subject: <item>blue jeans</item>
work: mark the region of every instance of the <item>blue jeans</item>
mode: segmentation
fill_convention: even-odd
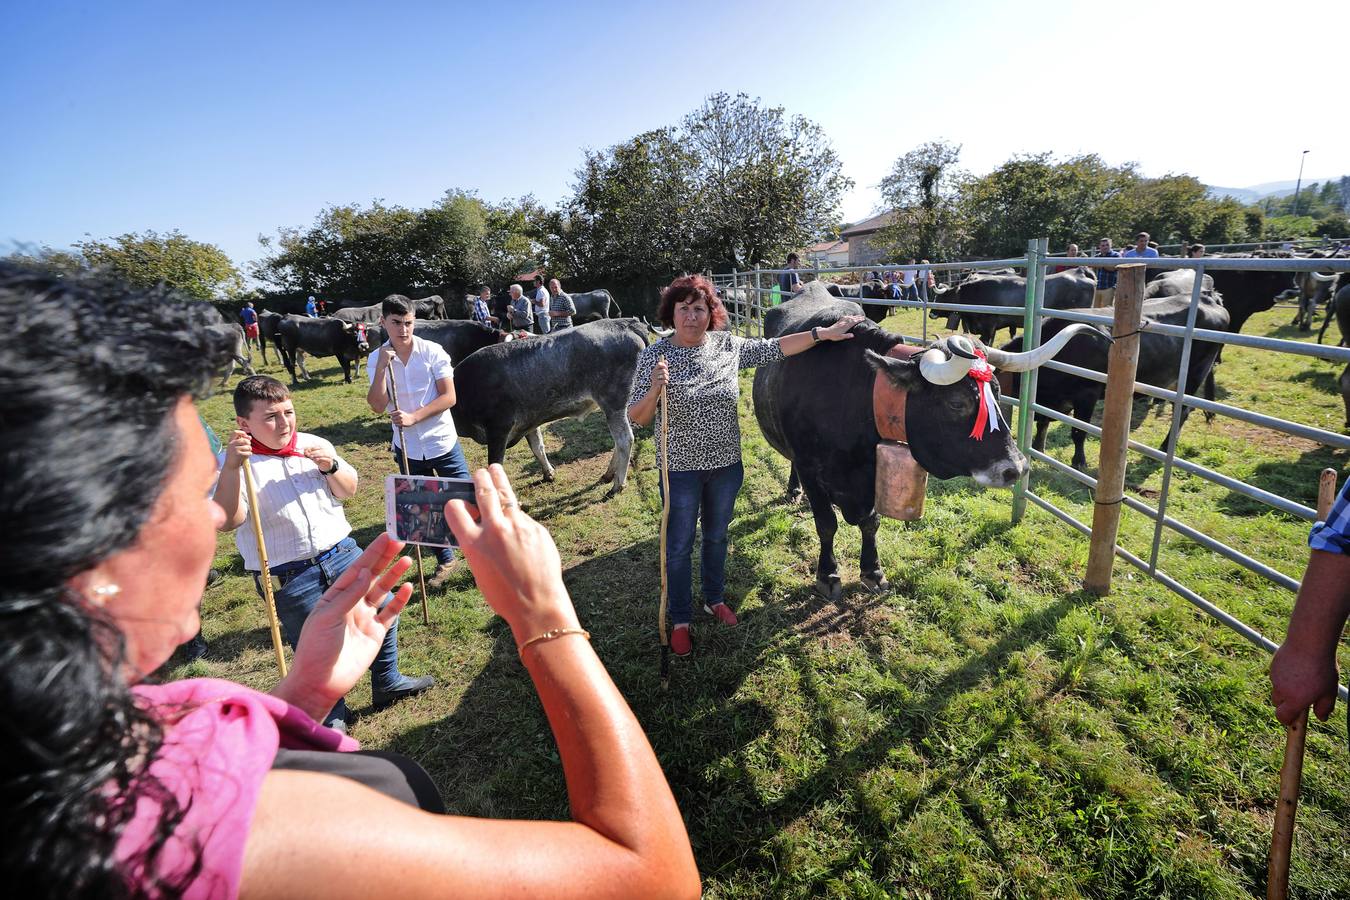
[[[541,312],[535,310],[534,315],[536,332],[541,335],[545,335],[550,333],[550,318],[547,311]]]
[[[458,441],[451,450],[442,456],[424,460],[411,458],[407,460],[409,474],[414,475],[469,479],[470,475],[461,446]],[[435,548],[439,563],[444,564],[451,562],[454,558],[454,550],[450,548]],[[403,455],[399,447],[394,447],[395,460],[401,472],[403,465]]]
[[[743,480],[743,464],[738,462],[718,469],[670,472],[670,509],[666,543],[668,596],[670,620],[675,625],[689,623],[692,615],[692,553],[696,523],[702,523],[701,573],[704,602],[710,606],[723,601],[729,523],[733,515],[735,500]]]
[[[305,620],[329,586],[351,565],[358,559],[362,551],[354,539],[347,537],[336,546],[340,549],[327,559],[296,574],[278,578],[282,586],[273,594],[283,637],[294,651],[297,646]],[[401,689],[404,678],[398,670],[397,623],[395,618],[370,669],[374,690],[385,693]],[[338,719],[348,720],[346,700],[339,700],[325,720],[326,725]],[[261,585],[256,574],[255,583],[261,596]]]

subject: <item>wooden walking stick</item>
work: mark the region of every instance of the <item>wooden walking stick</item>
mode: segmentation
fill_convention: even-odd
[[[1268,864],[1267,900],[1285,900],[1288,895],[1289,870],[1294,826],[1303,766],[1309,710],[1304,709],[1287,729],[1285,753],[1281,770],[1279,794]],[[1336,473],[1335,469],[1327,468],[1322,471],[1319,482],[1317,516],[1319,521],[1326,520],[1335,497]]]
[[[260,581],[269,621],[272,642],[280,675],[284,678],[287,674],[287,667],[275,604],[267,552],[263,534],[255,482],[248,459],[244,459],[242,466],[250,519],[257,546],[260,566]]]
[[[664,386],[659,400],[661,421],[660,439],[661,451],[661,470],[663,505],[660,533],[660,548],[659,552],[661,583],[661,594],[659,612],[659,628],[661,647],[660,676],[663,689],[669,689],[669,638],[667,626],[668,607],[667,534],[670,509],[668,455],[668,406]]]
[[[417,572],[422,603],[424,625],[429,625],[429,602],[425,582],[421,545],[414,544]],[[399,439],[402,475],[409,476],[408,454],[407,445],[402,426],[395,424]],[[386,371],[386,381],[391,401],[395,407],[395,411],[399,411],[399,404],[396,386],[391,366]]]

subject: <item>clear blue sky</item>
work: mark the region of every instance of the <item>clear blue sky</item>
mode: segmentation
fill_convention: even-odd
[[[821,123],[857,184],[842,209],[850,220],[866,216],[877,202],[876,185],[897,155],[939,137],[962,144],[965,168],[984,173],[1016,152],[1098,153],[1111,163],[1138,161],[1147,175],[1184,172],[1233,188],[1296,177],[1301,149],[1310,149],[1304,181],[1350,173],[1350,117],[1345,116],[1346,65],[1337,48],[1350,31],[1350,1],[1290,0],[1281,3],[1141,2],[1093,6],[1063,2],[929,2],[597,4],[483,3],[128,3],[60,2],[10,4],[0,42],[0,105],[7,128],[0,146],[0,241],[61,247],[84,237],[178,228],[191,237],[220,245],[239,263],[259,256],[257,235],[311,222],[324,205],[378,199],[413,207],[431,203],[449,187],[473,190],[491,200],[531,193],[550,206],[566,194],[584,147],[601,149],[650,128],[675,123],[713,91],[745,92]]]

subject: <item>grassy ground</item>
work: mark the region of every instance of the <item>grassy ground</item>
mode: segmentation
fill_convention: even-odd
[[[1034,508],[1017,528],[1009,523],[1010,493],[982,491],[968,480],[932,481],[924,520],[882,524],[880,557],[895,590],[878,598],[857,586],[858,532],[844,526],[837,542],[847,589],[839,603],[823,602],[809,591],[817,541],[808,511],[783,501],[788,466],[762,441],[750,410],[748,378],[741,403],[747,478],[733,523],[729,586],[743,620],[733,631],[695,621],[696,655],[674,662],[669,693],[658,686],[656,629],[659,508],[650,434],[642,434],[627,491],[603,500],[608,438],[600,416],[552,425],[546,439],[559,479],[545,484],[524,443],[508,452],[507,468],[529,512],[551,528],[562,554],[566,581],[598,652],[647,730],[682,807],[709,897],[1243,897],[1264,894],[1265,865],[1284,735],[1267,706],[1266,655],[1122,562],[1111,595],[1101,599],[1078,588],[1088,552],[1085,538]],[[490,615],[465,571],[430,597],[431,628],[411,606],[400,627],[404,671],[436,674],[441,686],[424,696],[358,720],[352,733],[366,745],[406,751],[430,769],[453,811],[469,815],[562,818],[568,809],[559,764],[547,725],[503,623]],[[1344,719],[1311,728],[1292,877],[1299,897],[1350,897],[1350,813]],[[1233,422],[1195,417],[1182,433],[1181,455],[1311,505],[1321,467],[1347,468],[1346,454]],[[366,411],[361,385],[343,386],[335,366],[295,393],[301,427],[328,436],[361,472],[363,489],[346,507],[361,542],[383,529],[382,477],[392,471],[387,426]],[[1332,363],[1229,348],[1218,374],[1221,400],[1339,431],[1343,421]],[[1176,472],[1168,513],[1297,578],[1305,561],[1307,524]],[[216,560],[229,574],[204,599],[209,658],[166,674],[225,676],[265,690],[276,678],[263,613],[228,535]],[[1159,567],[1278,641],[1293,597],[1180,538],[1166,538]],[[1090,521],[1089,494],[1070,480],[1037,470],[1032,489]],[[1135,457],[1127,479],[1136,497],[1156,499],[1161,466]],[[1120,542],[1146,556],[1152,524],[1127,509]],[[1246,331],[1290,337],[1282,308],[1256,317]],[[1157,444],[1168,423],[1139,407],[1136,438]],[[232,419],[225,396],[204,403],[207,421],[224,432]],[[1067,463],[1072,449],[1066,428],[1053,427],[1048,450]],[[915,312],[888,321],[894,331],[919,332]],[[350,698],[358,712],[370,702],[368,680]],[[471,465],[484,463],[484,448],[465,442]]]

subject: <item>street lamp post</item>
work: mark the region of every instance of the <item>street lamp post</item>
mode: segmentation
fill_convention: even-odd
[[[1298,217],[1299,201],[1299,195],[1301,187],[1301,181],[1304,164],[1308,150],[1304,150],[1301,155],[1299,172],[1293,204],[1293,216]]]

